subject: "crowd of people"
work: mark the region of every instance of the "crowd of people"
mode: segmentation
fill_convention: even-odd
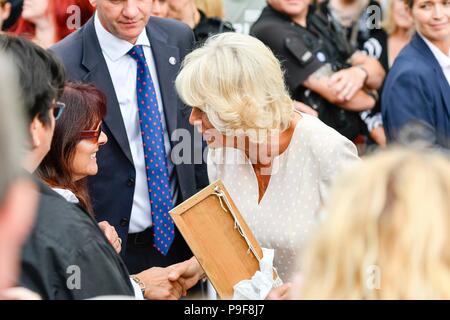
[[[212,297],[207,276],[168,213],[218,178],[222,181],[262,248],[274,249],[273,265],[284,285],[276,280],[266,299],[450,299],[450,157],[450,0],[268,0],[247,34],[239,33],[228,20],[222,1],[178,0],[22,0],[0,0],[0,89],[0,299],[43,299],[48,300],[106,298],[161,299],[200,298]]]

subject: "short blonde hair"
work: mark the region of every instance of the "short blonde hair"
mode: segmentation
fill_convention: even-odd
[[[450,160],[435,152],[397,149],[372,156],[337,179],[325,210],[328,216],[303,257],[302,279],[304,279],[303,287],[294,294],[294,298],[319,299],[450,299],[450,202],[448,198],[450,191]],[[377,283],[376,276],[379,276],[379,288],[370,286]]]
[[[224,33],[212,37],[206,41],[203,47],[197,49],[186,56],[181,70],[176,80],[176,87],[180,97],[187,105],[198,108],[205,112],[213,126],[224,135],[227,130],[241,130],[253,140],[257,140],[253,135],[255,131],[285,130],[289,125],[293,111],[293,103],[286,89],[280,63],[269,49],[260,41],[250,36],[236,33]]]

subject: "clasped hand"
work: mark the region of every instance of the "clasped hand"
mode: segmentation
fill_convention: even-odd
[[[148,269],[136,275],[146,286],[144,297],[145,299],[158,300],[177,300],[187,295],[188,290],[198,283],[198,281],[205,277],[204,271],[203,270],[195,257],[177,264],[175,264],[165,268],[156,267]]]
[[[366,78],[367,76],[365,71],[358,67],[351,67],[346,69],[341,70],[333,74],[330,78],[328,82],[329,87],[339,100],[343,102],[351,100],[356,93],[364,87]]]

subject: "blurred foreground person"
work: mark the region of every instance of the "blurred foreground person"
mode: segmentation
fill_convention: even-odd
[[[25,177],[21,168],[22,158],[21,147],[25,141],[25,133],[24,116],[21,103],[19,99],[17,75],[11,66],[11,62],[0,49],[0,170],[0,299],[35,299],[39,297],[23,289],[12,288],[16,283],[20,270],[19,266],[21,246],[31,230],[37,208],[38,194],[36,188],[29,178]]]
[[[448,198],[450,191],[450,160],[439,153],[425,150],[394,149],[369,157],[337,179],[325,208],[326,220],[314,237],[301,263],[301,280],[292,287],[292,298],[300,299],[450,299],[450,202]]]
[[[421,141],[444,148],[450,149],[450,4],[448,0],[407,0],[408,7],[414,21],[416,32],[411,41],[397,57],[386,79],[382,96],[382,108],[384,124],[389,142],[396,141],[409,144],[415,141]]]

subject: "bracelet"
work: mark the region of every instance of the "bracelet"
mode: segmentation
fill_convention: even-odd
[[[130,278],[137,284],[138,284],[145,299],[145,294],[146,288],[145,284],[136,276],[135,275],[131,275]]]

